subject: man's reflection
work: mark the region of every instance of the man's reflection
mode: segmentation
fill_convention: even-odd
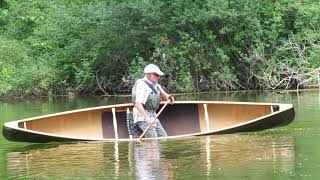
[[[159,140],[150,140],[140,143],[136,142],[132,143],[133,151],[133,160],[135,168],[135,174],[137,179],[170,179],[170,175],[173,174],[169,172],[173,169],[171,169],[167,171],[170,166],[168,162],[163,158],[161,158],[160,150],[161,147],[159,143]]]

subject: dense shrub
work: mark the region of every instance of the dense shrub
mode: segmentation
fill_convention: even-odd
[[[62,0],[52,1],[40,0],[28,1],[6,0],[0,2],[0,94],[2,95],[87,93],[91,94],[113,94],[130,91],[134,81],[143,75],[142,68],[149,63],[158,64],[165,73],[160,82],[170,91],[181,92],[217,90],[260,89],[310,87],[319,85],[320,59],[320,23],[319,2],[312,0],[295,1],[291,0],[276,1],[240,0],[218,0],[202,1],[180,0],[166,1],[138,0],[124,1],[80,0],[68,1]]]

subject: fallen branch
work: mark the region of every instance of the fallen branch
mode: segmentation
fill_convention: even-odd
[[[100,84],[100,83],[98,79],[98,72],[96,72],[96,81],[99,88],[106,96],[110,96],[110,94],[105,91]]]

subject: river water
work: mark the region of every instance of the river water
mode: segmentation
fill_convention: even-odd
[[[32,143],[9,142],[0,135],[0,179],[219,179],[257,179],[261,180],[278,179],[320,179],[320,145],[319,141],[320,135],[320,90],[307,90],[297,92],[261,92],[253,91],[192,94],[176,96],[176,100],[208,100],[231,101],[264,102],[291,103],[295,106],[296,115],[295,120],[288,126],[257,132],[207,136],[165,140],[147,141],[143,143],[128,142],[110,143],[95,142],[55,143],[38,144]],[[0,101],[0,123],[24,118],[75,109],[111,104],[129,102],[129,98],[121,98],[75,97],[71,98],[61,97],[53,98],[5,100]]]

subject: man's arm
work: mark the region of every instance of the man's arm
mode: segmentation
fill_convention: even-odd
[[[167,100],[168,101],[169,100],[172,105],[174,101],[174,97],[169,94],[162,89],[161,90],[161,97]]]

